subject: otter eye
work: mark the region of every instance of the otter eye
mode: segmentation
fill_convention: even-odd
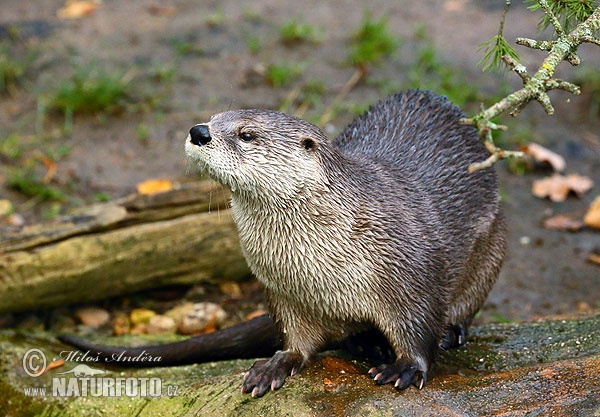
[[[247,142],[251,141],[255,139],[255,136],[251,133],[245,132],[238,133],[241,140]]]

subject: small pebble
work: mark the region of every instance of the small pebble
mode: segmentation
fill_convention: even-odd
[[[200,285],[195,285],[187,291],[185,295],[185,298],[192,301],[197,300],[201,300],[205,298],[206,294],[206,290],[204,286]]]
[[[75,315],[81,323],[85,325],[93,328],[97,328],[102,326],[108,323],[110,319],[110,315],[108,311],[105,310],[98,307],[85,307],[78,309],[75,313]]]
[[[190,302],[186,302],[181,304],[180,304],[165,312],[164,315],[173,319],[178,326],[182,321],[184,316],[194,308],[194,303]]]
[[[130,316],[131,325],[135,326],[139,324],[143,324],[148,323],[151,318],[157,314],[155,311],[143,308],[136,308],[131,311]]]
[[[147,334],[147,323],[138,323],[131,328],[130,333],[131,334],[136,335],[143,334]]]
[[[177,328],[175,320],[173,318],[162,315],[158,315],[151,317],[149,321],[146,326],[146,330],[148,334],[154,334],[175,333]]]
[[[13,213],[6,218],[5,223],[10,226],[14,227],[19,228],[23,227],[25,225],[25,221],[24,217],[20,214],[16,213]]]
[[[218,326],[226,319],[227,314],[218,304],[207,302],[195,303],[193,309],[188,312],[183,318],[181,322],[178,326],[179,330],[182,334],[199,334]]]
[[[113,326],[113,334],[115,335],[119,335],[128,334],[130,331],[130,322],[128,316],[127,316],[123,314],[118,314],[114,319],[112,324]]]
[[[240,286],[237,282],[229,281],[230,282],[225,282],[220,284],[219,287],[221,292],[226,295],[233,299],[240,299],[242,296],[242,292]]]

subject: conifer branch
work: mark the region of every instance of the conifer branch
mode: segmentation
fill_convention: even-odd
[[[539,5],[540,5],[549,21],[554,28],[556,33],[560,36],[564,34],[564,31],[562,26],[552,10],[547,0],[538,0]]]
[[[524,86],[471,118],[463,119],[464,124],[475,126],[478,130],[483,143],[491,154],[487,160],[473,164],[469,168],[470,172],[489,167],[497,161],[502,159],[523,156],[521,152],[509,151],[498,148],[494,143],[492,133],[500,127],[493,123],[492,119],[506,112],[516,116],[532,99],[538,101],[548,115],[555,113],[547,91],[558,89],[575,94],[580,94],[580,88],[574,84],[566,81],[552,78],[556,68],[564,59],[573,65],[579,64],[580,60],[576,53],[579,46],[583,43],[590,43],[600,46],[600,39],[594,36],[600,28],[600,6],[596,8],[586,20],[580,23],[569,33],[565,32],[560,22],[552,10],[547,0],[537,0],[538,5],[543,9],[546,17],[555,30],[558,39],[551,41],[540,41],[524,38],[518,38],[516,42],[520,45],[549,52],[547,56],[534,75],[529,75],[525,67],[514,56],[503,56],[502,59],[512,71],[516,73],[523,81]]]

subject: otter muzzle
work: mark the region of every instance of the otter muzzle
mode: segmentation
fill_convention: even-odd
[[[191,128],[189,132],[192,144],[199,146],[205,145],[211,141],[211,138],[208,126],[199,124]]]

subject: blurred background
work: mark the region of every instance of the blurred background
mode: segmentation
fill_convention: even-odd
[[[294,114],[319,125],[332,137],[377,99],[406,88],[430,89],[448,96],[469,115],[495,102],[522,84],[514,74],[482,72],[477,64],[484,54],[478,46],[497,33],[504,0],[372,1],[368,4],[335,0],[277,1],[118,0],[88,1],[40,0],[33,2],[1,1],[0,8],[0,220],[4,228],[50,220],[74,207],[114,199],[135,191],[136,184],[151,178],[193,178],[184,161],[183,144],[190,126],[207,120],[212,114],[234,108],[271,108]],[[567,160],[567,172],[589,176],[597,185],[591,193],[559,203],[538,199],[530,194],[532,181],[551,172],[530,164],[498,163],[503,200],[510,226],[510,253],[501,277],[478,320],[501,321],[537,318],[544,315],[584,312],[600,307],[600,266],[589,260],[600,252],[600,233],[587,228],[575,233],[542,228],[543,220],[559,213],[581,218],[600,186],[600,48],[585,44],[580,51],[583,64],[576,69],[563,62],[556,75],[581,84],[583,92],[579,97],[563,92],[550,93],[557,114],[547,117],[535,102],[516,118],[500,120],[510,128],[497,138],[500,145],[513,149],[535,141],[561,154]],[[514,1],[503,30],[510,43],[518,36],[539,39],[538,24],[542,12],[530,12],[521,1]],[[544,58],[543,52],[517,47],[527,68],[533,73]]]

